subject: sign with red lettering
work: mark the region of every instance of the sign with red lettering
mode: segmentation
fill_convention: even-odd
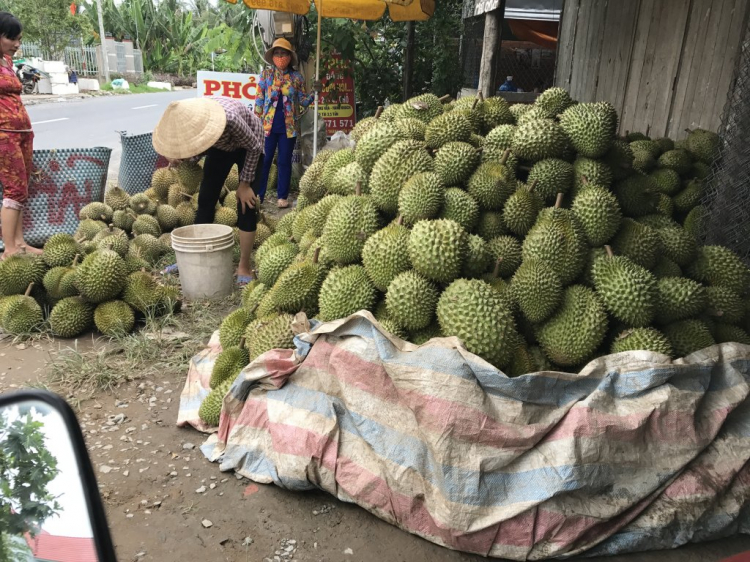
[[[253,109],[257,93],[257,85],[260,79],[259,75],[253,74],[231,73],[204,71],[197,72],[197,83],[198,97],[211,96],[218,96],[236,99],[243,101]]]
[[[341,55],[335,51],[328,54],[322,62],[324,67],[321,77],[322,88],[319,101],[319,115],[325,120],[327,136],[331,136],[338,131],[350,132],[356,123],[355,95],[353,70],[351,61],[342,59]]]

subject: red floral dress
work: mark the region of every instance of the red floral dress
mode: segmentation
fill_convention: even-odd
[[[32,170],[33,146],[33,134],[30,120],[21,100],[21,84],[12,69],[12,59],[6,56],[5,60],[11,68],[0,65],[0,185],[3,195],[3,206],[22,210],[28,198],[28,186]]]

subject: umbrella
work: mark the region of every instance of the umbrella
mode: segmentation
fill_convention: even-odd
[[[376,20],[382,18],[387,7],[390,17],[395,21],[425,21],[431,17],[435,9],[435,0],[313,0],[316,6],[318,21],[316,51],[316,81],[319,81],[320,52],[321,40],[321,17],[332,18],[340,18],[360,20]],[[309,13],[311,2],[307,0],[242,0],[247,7],[254,9],[277,11],[302,15]],[[314,127],[314,139],[313,154],[317,153],[318,117],[319,98],[316,91],[315,100]],[[232,4],[236,4],[239,0],[225,0]]]

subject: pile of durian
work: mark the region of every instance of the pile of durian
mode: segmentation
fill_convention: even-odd
[[[541,94],[533,105],[510,105],[501,98],[465,98],[446,104],[432,94],[418,96],[359,122],[351,134],[356,148],[320,152],[301,179],[298,206],[279,221],[275,232],[256,251],[257,280],[243,290],[243,306],[226,317],[219,329],[223,351],[216,365],[202,415],[207,423],[216,425],[227,387],[247,363],[271,348],[293,348],[291,322],[299,311],[328,322],[367,308],[391,334],[420,345],[434,337],[458,336],[467,348],[510,376],[545,370],[575,371],[597,356],[631,350],[651,350],[676,359],[719,342],[733,341],[750,344],[749,269],[729,248],[700,245],[703,185],[718,150],[718,135],[704,130],[691,131],[685,140],[651,139],[640,133],[617,137],[618,117],[610,103],[576,103],[564,89],[552,88]]]

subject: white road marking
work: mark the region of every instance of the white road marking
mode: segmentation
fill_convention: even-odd
[[[148,105],[131,108],[134,110],[144,109],[147,108],[155,107],[159,104],[150,104],[152,105]]]
[[[59,119],[55,119],[40,121],[31,123],[32,125],[36,125],[48,123],[58,122],[62,121],[69,120],[69,118],[57,118]]]

